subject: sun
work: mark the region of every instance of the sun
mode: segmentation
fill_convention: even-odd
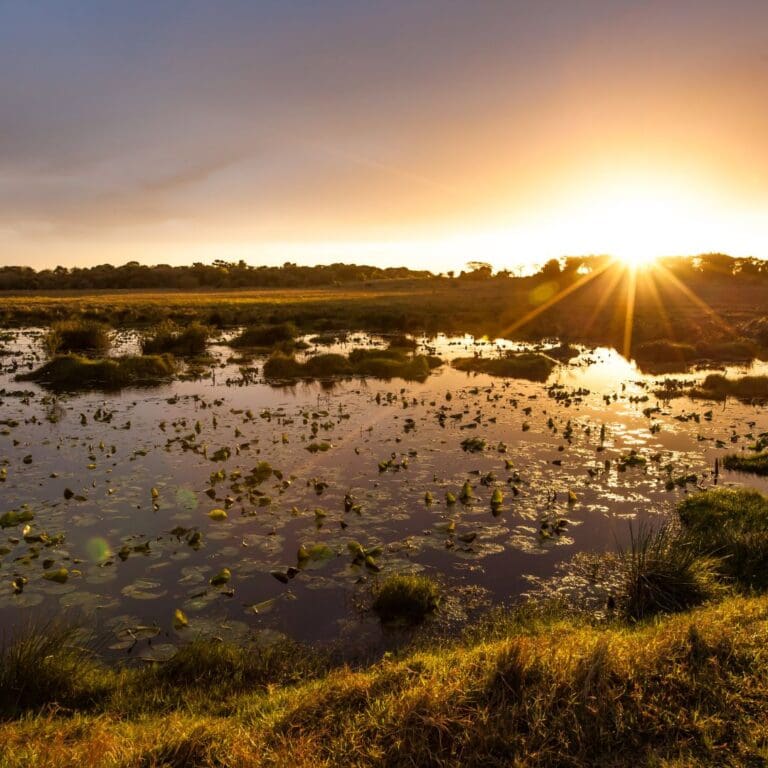
[[[647,269],[652,268],[658,257],[653,252],[645,251],[635,251],[631,249],[625,252],[616,254],[616,259],[626,267],[633,270]]]

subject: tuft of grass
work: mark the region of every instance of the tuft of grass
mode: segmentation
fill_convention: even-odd
[[[717,580],[717,572],[714,560],[704,557],[668,523],[657,529],[642,524],[637,530],[630,529],[630,546],[619,551],[618,561],[621,571],[619,606],[626,618],[636,621],[661,613],[672,613],[686,610],[715,596],[723,590]]]
[[[723,460],[724,469],[760,475],[768,475],[768,451],[763,452],[749,455],[739,454],[730,454],[725,456]]]
[[[700,555],[718,557],[722,573],[736,580],[738,584],[747,587],[768,587],[768,498],[756,490],[719,488],[692,495],[682,501],[677,510],[686,535]]]
[[[92,359],[74,355],[58,356],[34,371],[17,376],[18,381],[32,381],[56,391],[79,391],[95,389],[112,390],[134,385],[150,386],[159,384],[167,380],[174,374],[176,367],[173,357],[168,355],[132,356]]]
[[[546,381],[558,362],[545,354],[525,352],[510,354],[501,358],[492,358],[470,357],[453,359],[452,365],[459,370],[463,371],[484,373],[495,376],[526,379],[533,381]]]
[[[75,353],[104,354],[110,349],[109,327],[96,321],[79,319],[73,319],[54,323],[44,339],[44,347],[51,356],[60,353]]]
[[[74,628],[58,624],[50,624],[40,628],[28,626],[10,642],[4,642],[0,650],[0,716],[6,718],[16,716],[23,712],[51,705],[70,708],[89,708],[105,697],[109,687],[109,676],[84,643],[80,633]]]
[[[704,380],[702,384],[689,390],[686,394],[693,398],[723,400],[730,396],[743,400],[768,400],[768,376],[746,376],[734,379],[729,379],[721,374],[710,374]]]
[[[236,348],[269,348],[279,344],[283,344],[293,342],[299,331],[293,322],[282,322],[284,323],[252,325],[244,328],[240,334],[231,341],[230,345]]]
[[[419,574],[395,574],[387,577],[376,586],[372,608],[384,623],[416,624],[422,621],[437,608],[440,600],[439,586],[429,577]]]
[[[152,335],[143,339],[141,345],[143,355],[164,354],[172,354],[177,356],[188,357],[200,355],[205,352],[207,341],[210,334],[210,329],[196,321],[185,327],[181,328],[170,322],[161,323]]]

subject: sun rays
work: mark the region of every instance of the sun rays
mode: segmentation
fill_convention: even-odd
[[[622,316],[620,340],[615,345],[626,359],[632,358],[637,316],[638,294],[642,293],[646,305],[650,301],[656,318],[670,339],[674,339],[676,335],[674,324],[660,288],[677,293],[679,297],[694,305],[726,335],[736,337],[736,330],[714,309],[699,296],[659,259],[632,256],[609,259],[561,289],[506,327],[499,335],[505,337],[531,324],[536,318],[560,304],[567,298],[602,277],[605,282],[590,314],[585,318],[577,318],[574,322],[579,323],[582,334],[587,336],[597,322],[603,320],[602,314],[611,301],[615,307],[616,317]]]

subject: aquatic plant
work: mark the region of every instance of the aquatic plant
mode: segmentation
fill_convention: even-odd
[[[439,359],[421,355],[411,356],[401,351],[389,350],[371,350],[355,349],[347,356],[331,353],[322,354],[309,357],[305,362],[300,362],[290,355],[280,352],[272,354],[264,366],[264,376],[268,379],[283,379],[302,378],[306,379],[325,378],[336,376],[370,376],[382,378],[390,378],[399,377],[408,380],[422,380],[427,378],[432,368],[439,364]]]
[[[768,376],[747,376],[731,379],[721,374],[710,374],[704,380],[700,386],[693,387],[686,392],[688,396],[694,398],[722,400],[729,396],[744,400],[768,400]]]

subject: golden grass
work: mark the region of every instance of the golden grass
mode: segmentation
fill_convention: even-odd
[[[104,766],[445,766],[764,765],[768,752],[768,597],[739,597],[633,628],[581,625],[561,620],[541,626],[522,627],[491,641],[469,642],[384,660],[364,670],[338,669],[312,682],[232,695],[226,716],[208,713],[200,702],[186,709],[125,715],[108,710],[88,714],[51,711],[0,724],[1,766]]]

